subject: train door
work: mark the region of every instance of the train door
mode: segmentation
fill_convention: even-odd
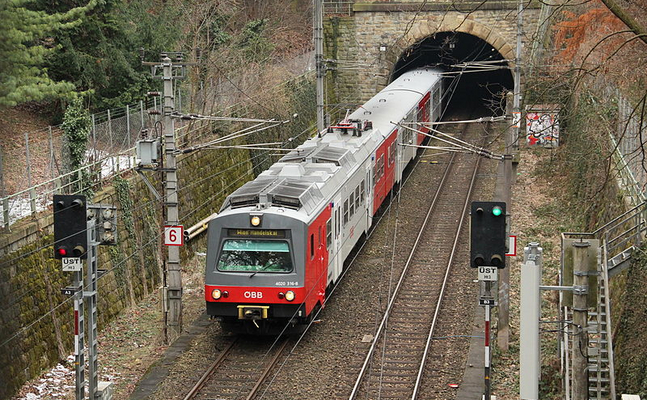
[[[329,249],[330,270],[333,272],[333,276],[332,280],[336,281],[342,270],[343,266],[343,257],[342,250],[343,236],[341,232],[343,228],[341,222],[342,214],[342,198],[340,193],[334,200],[333,225],[333,230],[332,245]]]
[[[404,147],[402,146],[403,140],[404,131],[402,129],[398,131],[395,139],[396,143],[396,169],[395,173],[399,183],[402,179],[403,169],[403,153]]]
[[[368,164],[365,173],[365,179],[362,183],[363,185],[364,199],[363,199],[366,210],[367,225],[367,231],[371,227],[373,222],[371,210],[372,210],[372,197],[371,190],[372,186],[371,181],[371,169]]]
[[[373,159],[375,157],[374,155],[368,163],[367,161],[366,169],[367,179],[366,183],[367,187],[366,190],[367,202],[368,214],[372,217],[374,214],[375,178],[374,174]]]

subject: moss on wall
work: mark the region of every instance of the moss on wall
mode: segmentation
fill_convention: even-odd
[[[647,245],[634,252],[632,264],[623,274],[613,280],[613,292],[618,293],[617,300],[614,305],[612,317],[614,325],[614,347],[616,375],[616,393],[638,394],[642,399],[647,396],[647,355],[647,350],[644,346],[644,333],[647,329],[647,294],[644,290],[644,283],[647,279]]]
[[[0,399],[8,398],[18,390],[24,382],[37,376],[44,370],[65,359],[73,348],[73,300],[61,294],[60,289],[70,285],[74,276],[62,271],[60,261],[53,259],[52,212],[44,212],[35,220],[23,221],[12,226],[13,233],[3,235],[0,249],[9,254],[0,259],[0,347]],[[118,219],[118,244],[114,246],[99,246],[98,267],[107,271],[98,282],[99,330],[125,308],[152,293],[159,287],[162,277],[161,246],[162,206],[138,175],[115,176],[111,186],[105,188],[94,197],[93,203],[117,205]],[[179,197],[182,225],[189,227],[218,210],[227,195],[253,177],[254,164],[258,169],[277,157],[274,151],[253,154],[248,150],[205,150],[181,156],[178,160]],[[282,107],[282,117],[291,122],[259,135],[248,138],[249,142],[284,141],[294,146],[307,137],[314,119],[314,84],[312,79],[298,79],[280,87],[281,93],[270,94]],[[181,249],[181,256],[184,263],[197,247],[204,246],[204,236]],[[149,178],[155,187],[161,186],[157,176],[150,174]],[[12,253],[6,249],[21,247]]]

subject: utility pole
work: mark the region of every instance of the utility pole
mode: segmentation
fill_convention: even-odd
[[[183,237],[182,228],[179,224],[179,210],[175,128],[174,123],[175,104],[174,87],[174,81],[184,78],[186,66],[194,64],[182,62],[182,53],[162,53],[160,63],[142,62],[142,64],[151,66],[153,77],[162,79],[163,83],[162,121],[163,125],[163,168],[159,168],[163,175],[164,193],[163,199],[164,213],[164,239],[167,246],[167,252],[164,264],[163,285],[162,289],[164,322],[164,333],[166,343],[170,343],[179,337],[182,331],[182,283],[179,246],[175,241],[168,242],[169,231],[173,237]],[[162,77],[156,76],[157,68],[162,68]],[[179,236],[176,232],[175,228],[180,228]],[[169,56],[175,56],[174,62]]]
[[[588,335],[587,331],[588,309],[587,301],[588,287],[588,262],[590,241],[575,241],[573,245],[574,254],[573,261],[573,323],[576,330],[573,337],[573,400],[584,400],[588,399],[588,382],[587,367]]]
[[[323,131],[325,127],[324,110],[324,87],[325,67],[323,59],[323,0],[315,0],[314,21],[314,38],[315,52],[316,74],[316,84],[317,132]]]
[[[512,123],[505,141],[505,153],[503,162],[504,178],[504,187],[502,199],[506,204],[511,205],[511,191],[513,176],[513,152],[517,151],[519,146],[518,142],[521,120],[520,104],[521,96],[521,62],[523,19],[523,0],[519,0],[518,4],[517,23],[517,37],[515,61],[514,76],[514,91],[512,105]],[[504,269],[501,273],[499,284],[499,302],[497,326],[497,344],[500,350],[507,351],[509,348],[509,337],[510,333],[509,318],[509,298],[510,278],[509,269]],[[507,227],[511,226],[510,216],[508,222]],[[509,97],[507,97],[507,103],[509,106]]]
[[[164,204],[166,213],[166,219],[165,226],[179,226],[177,168],[175,151],[176,149],[174,120],[171,115],[175,110],[175,103],[173,85],[173,63],[167,55],[162,54],[163,79],[163,131],[165,188]],[[175,246],[168,246],[168,254],[164,270],[164,284],[167,308],[165,312],[166,342],[171,343],[181,334],[182,326],[182,284],[180,264],[179,247]]]
[[[514,131],[513,150],[519,150],[519,144],[518,140],[521,121],[521,113],[520,109],[521,97],[521,60],[522,46],[523,24],[523,0],[518,0],[517,26],[516,49],[515,57],[514,80],[513,118],[516,123],[513,124]]]

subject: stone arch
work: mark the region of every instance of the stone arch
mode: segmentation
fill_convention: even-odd
[[[500,53],[503,58],[507,60],[510,68],[514,68],[515,48],[508,43],[504,36],[491,28],[467,16],[461,15],[447,15],[439,21],[426,20],[417,24],[411,29],[387,52],[386,60],[392,69],[396,64],[399,58],[405,51],[416,43],[441,32],[459,32],[472,35],[481,39],[489,44]]]

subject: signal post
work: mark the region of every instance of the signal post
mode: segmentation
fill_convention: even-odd
[[[110,400],[112,393],[111,383],[99,382],[98,377],[97,297],[98,291],[97,282],[99,275],[97,260],[97,246],[101,244],[116,245],[116,214],[114,206],[96,205],[88,205],[84,195],[54,195],[53,205],[54,217],[54,258],[61,260],[63,271],[74,272],[72,286],[61,289],[62,294],[74,296],[74,319],[75,391],[76,400],[85,400],[85,358],[84,354],[85,340],[85,328],[84,307],[87,302],[88,328],[87,332],[88,354],[88,394],[90,400]],[[83,260],[87,260],[87,274],[84,285],[83,271]]]
[[[470,267],[478,269],[479,291],[479,304],[485,308],[485,328],[484,399],[491,400],[490,364],[491,358],[490,344],[491,324],[491,308],[497,305],[495,297],[499,269],[505,268],[505,259],[507,251],[506,202],[472,202],[470,217]]]

